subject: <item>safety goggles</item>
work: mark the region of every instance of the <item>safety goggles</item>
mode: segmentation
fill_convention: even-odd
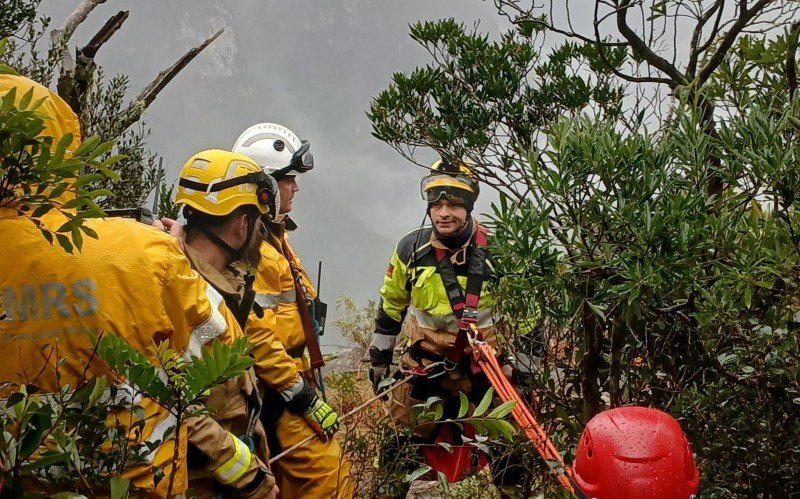
[[[301,140],[301,147],[293,154],[289,165],[275,171],[271,174],[277,181],[288,175],[306,173],[314,168],[314,161],[313,156],[310,152],[310,142],[306,140]]]
[[[435,202],[444,199],[456,204],[465,204],[476,199],[477,188],[475,181],[465,176],[441,175],[435,175],[423,178],[420,185],[422,199],[429,203]]]

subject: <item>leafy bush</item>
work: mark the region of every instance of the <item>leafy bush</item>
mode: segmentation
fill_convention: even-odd
[[[129,481],[119,477],[126,466],[142,462],[149,453],[163,442],[145,442],[140,436],[145,420],[138,418],[119,420],[120,411],[139,411],[142,407],[133,402],[141,395],[156,402],[176,416],[176,424],[164,437],[179,440],[187,418],[209,413],[200,403],[204,393],[210,388],[242,374],[252,363],[246,338],[240,338],[230,346],[215,342],[203,351],[201,357],[188,361],[165,342],[153,347],[154,364],[142,353],[137,351],[116,335],[104,334],[94,340],[96,355],[109,365],[113,373],[134,389],[123,394],[116,384],[103,377],[77,380],[75,386],[64,385],[58,394],[30,394],[26,386],[19,387],[9,395],[0,411],[0,425],[4,430],[0,439],[0,497],[19,497],[27,491],[24,487],[34,479],[50,490],[81,492],[95,497],[103,491],[110,491],[113,498],[121,498],[134,491]],[[155,480],[169,479],[169,491],[174,490],[173,477],[165,477],[162,470],[156,470]]]
[[[594,22],[585,34],[569,15],[572,2],[523,3],[511,0],[495,0],[496,7],[514,29],[493,36],[451,20],[413,24],[410,34],[430,56],[430,63],[407,73],[395,73],[387,89],[376,96],[369,110],[374,135],[417,164],[426,166],[426,147],[448,159],[469,161],[480,180],[500,192],[500,201],[492,209],[494,251],[502,278],[498,290],[500,311],[512,319],[543,313],[542,370],[529,379],[543,419],[568,459],[585,422],[607,407],[629,404],[651,405],[674,414],[688,433],[700,467],[703,497],[781,497],[800,490],[796,470],[800,468],[800,389],[797,297],[799,250],[797,209],[800,112],[797,88],[798,6],[783,2],[750,3],[735,13],[718,1],[696,2],[690,10],[683,1],[593,2]],[[552,40],[554,48],[545,55],[538,50]]]
[[[798,217],[793,203],[800,188],[800,149],[795,122],[800,107],[792,106],[777,116],[755,105],[746,114],[722,123],[717,138],[704,134],[691,113],[679,113],[671,127],[656,135],[622,133],[609,124],[580,120],[559,122],[548,130],[548,143],[534,159],[528,174],[537,189],[520,204],[512,204],[504,197],[494,211],[496,254],[506,280],[499,293],[515,309],[529,305],[533,295],[548,319],[548,341],[566,344],[566,355],[551,353],[536,381],[546,419],[566,419],[570,443],[576,442],[582,422],[604,408],[628,404],[649,405],[669,411],[679,418],[697,453],[706,494],[775,494],[800,488],[795,471],[800,460],[798,416],[800,409],[800,346],[797,341],[799,252]],[[717,174],[731,187],[718,197],[707,196],[705,179]]]
[[[17,100],[17,89],[13,88],[0,99],[0,207],[15,209],[18,215],[28,218],[51,244],[55,239],[66,251],[72,251],[73,247],[81,248],[83,236],[97,237],[94,231],[82,224],[85,219],[103,215],[94,200],[99,197],[113,195],[108,190],[87,190],[90,183],[106,177],[116,178],[110,168],[119,158],[114,156],[101,159],[113,146],[113,142],[101,143],[97,137],[88,138],[67,157],[73,138],[69,133],[56,143],[52,137],[38,137],[44,129],[44,116],[36,110],[42,102],[33,102],[32,90]],[[54,228],[42,223],[42,217],[51,212],[59,214],[66,222]],[[82,173],[88,169],[93,173]]]

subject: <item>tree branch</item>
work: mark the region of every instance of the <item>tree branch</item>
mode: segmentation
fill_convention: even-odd
[[[700,71],[694,82],[694,86],[698,88],[704,84],[720,64],[737,37],[750,21],[760,13],[767,5],[776,0],[758,0],[751,9],[747,9],[747,4],[744,0],[740,4],[740,14],[737,20],[725,35],[714,53],[706,64]]]
[[[669,85],[672,88],[684,83],[685,79],[675,66],[665,59],[655,53],[645,43],[627,24],[627,14],[631,0],[621,0],[620,7],[616,12],[617,27],[622,35],[628,42],[632,50],[651,65],[664,73],[670,77]]]
[[[112,16],[86,45],[78,51],[78,54],[93,59],[99,50],[120,28],[129,16],[129,11],[119,11],[116,15]]]
[[[796,56],[798,44],[798,40],[800,37],[800,21],[796,21],[791,27],[789,39],[791,45],[787,49],[786,70],[787,84],[789,96],[789,100],[792,101],[798,88],[796,61]]]
[[[225,31],[221,29],[199,45],[191,49],[172,65],[158,74],[157,77],[146,86],[129,105],[126,111],[122,114],[123,118],[119,121],[117,132],[120,134],[129,127],[140,119],[147,107],[152,103],[163,88],[172,81],[177,74],[181,71],[201,52]]]
[[[62,28],[51,30],[51,38],[52,46],[57,48],[62,46],[64,53],[61,62],[62,66],[70,69],[74,66],[74,62],[71,58],[66,46],[77,28],[88,16],[91,11],[100,4],[105,3],[106,0],[83,0],[66,19]]]
[[[603,61],[613,74],[626,81],[634,83],[648,83],[665,84],[670,85],[672,80],[666,78],[650,77],[640,77],[628,75],[621,72],[608,61],[602,45],[603,45],[600,36],[599,26],[602,21],[603,20],[598,18],[599,10],[599,2],[595,3],[594,16],[594,20],[593,25],[594,29],[595,39],[588,42],[597,46],[598,46],[598,53]],[[620,44],[624,46],[626,44]]]
[[[87,45],[76,51],[76,60],[71,64],[62,64],[61,70],[57,84],[57,89],[60,96],[66,101],[81,120],[81,128],[85,130],[86,124],[83,120],[82,99],[87,92],[95,71],[95,66],[94,58],[101,47],[122,25],[129,15],[129,11],[120,11],[106,22],[94,36]]]
[[[724,12],[724,1],[722,7],[718,10],[714,25],[710,34],[706,42],[697,48],[698,54],[706,51],[711,45],[715,39],[720,30],[723,12]]]
[[[686,75],[690,78],[694,78],[698,61],[698,56],[702,51],[698,50],[698,46],[703,29],[715,12],[719,12],[721,15],[724,0],[717,0],[712,7],[699,18],[692,35],[690,46],[690,59],[687,65]],[[713,31],[710,39],[713,39],[714,34]]]

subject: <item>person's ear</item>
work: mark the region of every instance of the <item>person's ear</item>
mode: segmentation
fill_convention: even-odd
[[[238,240],[242,242],[246,240],[247,236],[248,228],[248,216],[246,213],[242,213],[236,217],[234,225],[235,229],[235,233]]]

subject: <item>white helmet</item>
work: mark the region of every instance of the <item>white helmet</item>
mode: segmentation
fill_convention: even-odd
[[[309,151],[310,143],[305,140],[301,140],[290,130],[282,125],[271,123],[261,123],[252,126],[245,130],[237,139],[232,149],[233,152],[244,154],[252,159],[261,166],[264,171],[278,180],[286,176],[292,176],[305,173],[314,167],[313,157]]]

